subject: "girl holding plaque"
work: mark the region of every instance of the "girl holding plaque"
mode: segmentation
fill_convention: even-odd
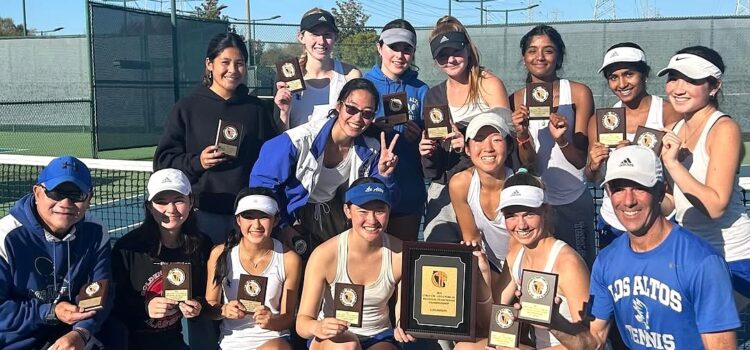
[[[257,158],[262,144],[277,134],[271,115],[258,98],[248,95],[249,89],[244,85],[248,52],[242,37],[233,33],[221,33],[212,38],[208,45],[205,60],[205,69],[202,84],[190,94],[176,103],[167,119],[164,130],[154,156],[154,169],[171,168],[179,169],[187,175],[193,185],[195,203],[200,229],[216,244],[224,242],[233,222],[231,203],[240,189],[247,185],[250,171]],[[231,157],[216,146],[218,133],[236,142],[236,156]],[[229,123],[236,126],[219,128],[220,122]]]
[[[545,185],[548,202],[552,209],[556,236],[575,248],[590,266],[595,259],[594,229],[593,225],[594,207],[593,198],[587,188],[583,170],[586,164],[588,148],[588,122],[594,111],[592,92],[586,85],[558,77],[557,71],[562,68],[565,52],[565,45],[558,31],[548,25],[541,25],[532,29],[523,36],[520,42],[522,58],[527,71],[527,84],[542,84],[550,87],[542,89],[535,88],[529,92],[525,87],[514,92],[511,98],[513,106],[513,123],[521,161],[527,167],[540,174]],[[548,102],[550,109],[549,118],[529,118],[531,99]]]
[[[671,59],[667,67],[659,71],[659,76],[667,75],[666,92],[670,102],[676,111],[684,118],[670,127],[663,139],[662,161],[671,178],[672,198],[678,223],[687,229],[703,238],[724,256],[730,270],[734,289],[746,298],[750,296],[750,220],[742,202],[742,191],[738,183],[738,170],[742,145],[739,123],[719,110],[718,95],[722,87],[722,80],[725,68],[722,58],[715,50],[702,46],[695,46],[680,50]]]
[[[281,210],[281,241],[291,247],[297,248],[295,242],[304,242],[308,254],[316,246],[348,228],[343,209],[342,193],[344,188],[359,178],[367,176],[377,177],[386,183],[390,192],[395,192],[395,183],[392,175],[398,162],[394,149],[399,137],[395,136],[390,143],[386,143],[384,133],[380,132],[380,143],[376,138],[364,135],[372,123],[378,106],[378,93],[373,83],[365,79],[357,78],[346,83],[338,98],[336,109],[332,110],[328,119],[313,121],[289,130],[263,145],[260,158],[253,168],[250,181],[251,186],[271,188],[283,204]]]
[[[622,42],[614,45],[608,49],[604,56],[603,63],[599,71],[607,81],[610,90],[620,100],[612,107],[625,107],[626,133],[628,141],[633,142],[639,126],[644,126],[652,129],[659,130],[677,121],[680,117],[669,102],[655,95],[649,94],[646,89],[646,82],[651,69],[646,60],[645,53],[639,45],[629,42]],[[591,118],[588,125],[589,151],[585,174],[590,181],[598,182],[602,178],[604,171],[603,167],[609,156],[609,148],[597,141],[597,118]],[[600,213],[597,217],[596,226],[599,237],[599,249],[603,248],[615,238],[625,233],[625,229],[615,216],[608,194],[604,191]]]
[[[275,104],[279,111],[279,118],[283,129],[293,128],[313,120],[325,119],[331,109],[335,108],[339,93],[347,81],[362,76],[361,72],[355,67],[340,61],[331,57],[338,32],[334,17],[327,11],[317,8],[313,8],[304,14],[300,23],[300,29],[297,35],[298,41],[304,46],[304,50],[299,59],[299,67],[303,76],[306,88],[301,91],[291,92],[286,83],[280,81],[275,84],[277,89],[274,99]]]
[[[447,76],[445,81],[430,88],[425,98],[425,106],[435,106],[448,105],[453,123],[451,132],[440,140],[429,139],[424,132],[419,147],[422,160],[424,175],[432,181],[428,189],[424,234],[426,241],[461,242],[461,234],[456,221],[456,215],[451,204],[447,186],[453,175],[471,166],[471,162],[463,152],[464,144],[463,132],[471,119],[495,107],[509,108],[508,96],[503,81],[497,76],[480,65],[479,52],[465,28],[458,19],[451,16],[444,16],[438,21],[429,38],[431,53],[436,65]]]
[[[153,173],[147,182],[148,200],[144,205],[146,213],[142,225],[117,240],[112,253],[112,266],[116,298],[114,304],[113,316],[123,322],[128,328],[129,349],[184,349],[181,321],[182,316],[191,319],[199,315],[202,309],[206,275],[206,264],[211,247],[210,240],[199,231],[193,211],[193,197],[188,177],[176,169],[163,169]],[[190,282],[194,298],[180,303],[162,296],[164,281],[161,263],[186,262],[191,264]]]
[[[239,193],[235,201],[236,226],[231,232],[226,243],[214,246],[208,264],[208,276],[206,290],[206,299],[210,307],[207,311],[216,321],[221,319],[219,349],[286,349],[291,350],[289,330],[292,326],[298,299],[298,290],[301,267],[301,261],[298,255],[284,246],[281,242],[271,237],[271,233],[279,221],[279,206],[272,191],[265,188],[246,188]],[[264,294],[265,298],[261,306],[249,311],[238,299],[240,288],[247,290],[249,295]],[[240,285],[242,274],[264,277],[266,282],[253,285]]]
[[[384,106],[382,99],[375,120],[376,125],[388,115],[385,111],[389,109],[398,110],[403,108],[402,103],[406,106],[408,120],[404,124],[392,126],[386,123],[383,127],[389,141],[397,133],[403,138],[397,145],[396,152],[403,160],[395,173],[396,180],[400,184],[401,194],[400,199],[393,209],[389,223],[388,232],[403,240],[416,241],[426,198],[426,192],[418,147],[423,125],[422,118],[423,103],[428,86],[418,78],[418,72],[411,67],[416,47],[416,31],[408,21],[397,19],[390,22],[383,27],[377,46],[382,62],[374,66],[364,77],[373,82],[382,96],[399,92],[405,93],[405,100],[392,100]]]
[[[303,291],[296,324],[298,335],[308,339],[309,349],[366,349],[370,348],[398,350],[389,316],[388,301],[396,290],[401,278],[401,241],[385,232],[389,220],[391,202],[389,192],[385,184],[376,178],[366,177],[353,182],[346,192],[344,210],[346,215],[351,221],[351,228],[328,240],[315,249],[307,264]],[[364,285],[364,295],[336,293],[336,284]],[[354,313],[339,313],[340,305],[356,305]],[[354,327],[353,322],[362,322],[359,326]]]
[[[521,277],[523,270],[534,270],[558,275],[556,292],[551,290],[552,286],[543,284],[531,293],[554,293],[560,298],[559,315],[572,323],[579,323],[589,296],[589,272],[586,264],[577,252],[564,242],[554,237],[552,232],[551,207],[545,200],[545,194],[541,180],[522,169],[518,173],[507,178],[503,186],[499,207],[504,217],[506,229],[519,244],[510,248],[500,281],[501,287],[495,290],[495,301],[507,305],[513,304],[518,290],[522,284]],[[556,330],[534,325],[536,343],[531,345],[535,348],[564,348],[556,337],[561,338],[565,335]],[[459,343],[456,349],[485,349],[488,339],[482,339],[476,343]],[[559,317],[553,315],[552,329],[557,325],[554,320]],[[529,290],[520,290],[521,293],[529,294]]]

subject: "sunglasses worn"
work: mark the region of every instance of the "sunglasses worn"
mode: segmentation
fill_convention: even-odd
[[[346,104],[344,104],[346,113],[353,116],[359,113],[363,119],[371,119],[375,116],[375,112],[371,110],[362,110],[354,106]]]
[[[44,187],[42,187],[46,196],[51,199],[58,202],[63,200],[67,198],[76,203],[84,202],[88,197],[89,193],[78,191],[71,191],[49,190]]]

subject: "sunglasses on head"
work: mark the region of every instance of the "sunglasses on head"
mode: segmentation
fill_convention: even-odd
[[[371,110],[362,110],[354,106],[344,103],[346,113],[353,116],[361,112],[360,116],[364,119],[371,119],[375,116],[375,112]]]
[[[50,190],[42,186],[44,190],[45,195],[49,198],[55,201],[61,201],[67,198],[76,203],[84,202],[88,197],[88,193],[80,191],[63,191],[54,189]]]

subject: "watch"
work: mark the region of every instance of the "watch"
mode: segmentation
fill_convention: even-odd
[[[47,314],[45,318],[45,323],[49,325],[58,325],[60,322],[55,312],[56,305],[59,303],[59,300],[55,300],[51,305],[50,309]]]
[[[84,343],[84,345],[88,343],[91,337],[91,334],[86,329],[82,328],[73,328],[72,330],[76,332],[82,339]]]

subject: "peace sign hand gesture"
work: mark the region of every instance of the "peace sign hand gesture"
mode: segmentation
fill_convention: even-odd
[[[398,162],[398,158],[394,151],[395,146],[399,137],[399,133],[396,133],[391,142],[389,146],[386,142],[385,132],[381,132],[380,137],[381,141],[380,144],[380,156],[378,164],[378,170],[380,175],[388,177],[392,175]]]

